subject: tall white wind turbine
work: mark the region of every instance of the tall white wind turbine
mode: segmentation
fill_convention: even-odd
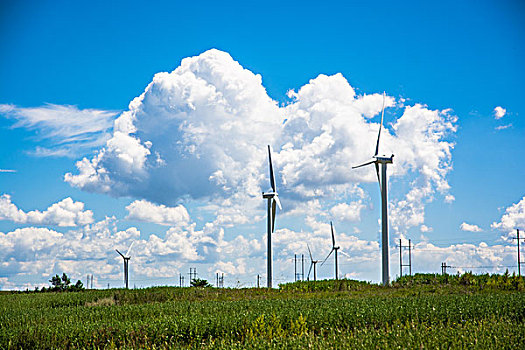
[[[128,249],[127,253],[125,255],[120,252],[119,250],[115,249],[118,254],[123,258],[124,264],[124,280],[126,289],[128,289],[129,269],[128,270],[129,265],[129,261],[131,257],[130,255],[131,249],[134,243],[134,241],[133,241]]]
[[[267,287],[272,289],[272,254],[271,239],[271,235],[274,231],[275,225],[276,207],[277,205],[281,211],[282,207],[278,195],[276,188],[275,180],[271,156],[271,150],[268,144],[269,162],[270,184],[273,192],[262,192],[263,198],[267,199]]]
[[[311,262],[310,265],[309,271],[307,276],[307,280],[309,280],[309,277],[313,266],[313,276],[315,282],[316,280],[316,265],[319,261],[318,260],[314,260],[310,249],[309,246],[310,245],[307,245]]]
[[[336,246],[334,229],[333,226],[332,222],[330,222],[331,228],[332,244],[332,248],[329,254],[328,255],[321,264],[321,266],[323,265],[332,253],[333,252],[335,251],[335,279],[338,280],[338,250],[341,248],[338,246]]]
[[[392,153],[390,157],[384,155],[378,156],[379,148],[380,138],[384,114],[385,93],[383,93],[383,104],[381,114],[381,121],[377,139],[375,153],[371,160],[351,168],[354,169],[371,164],[375,165],[376,172],[380,188],[382,203],[382,244],[382,281],[385,286],[389,284],[389,257],[388,246],[389,248],[388,231],[387,196],[387,164],[392,164],[394,155]],[[379,164],[381,164],[381,177],[379,173]]]

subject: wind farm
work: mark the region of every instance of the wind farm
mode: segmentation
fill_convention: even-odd
[[[39,2],[9,1],[2,9],[0,94],[0,349],[523,349],[525,318],[525,168],[523,164],[525,50],[524,1],[439,2],[264,2],[228,1],[83,2],[58,0]]]

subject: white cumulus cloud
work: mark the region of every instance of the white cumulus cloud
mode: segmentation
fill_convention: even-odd
[[[334,206],[330,210],[330,212],[334,218],[336,220],[352,222],[359,221],[361,216],[361,212],[366,206],[360,201],[356,201],[349,204],[345,203],[340,203]]]
[[[157,205],[145,200],[136,200],[127,206],[126,209],[128,213],[127,219],[154,223],[162,225],[175,226],[187,225],[190,218],[188,213],[185,207],[181,205],[174,207],[168,207],[164,205]]]
[[[379,126],[378,119],[383,102],[382,94],[356,95],[355,90],[341,74],[319,76],[297,90],[289,90],[289,103],[282,107],[267,95],[260,76],[244,68],[227,53],[216,50],[209,50],[198,56],[187,58],[172,73],[158,73],[142,94],[131,102],[128,109],[116,119],[112,136],[93,158],[77,161],[77,172],[65,174],[65,179],[70,185],[89,191],[143,199],[153,203],[171,205],[188,198],[208,201],[227,209],[215,212],[226,226],[248,221],[260,203],[260,192],[269,189],[266,144],[272,145],[277,182],[286,210],[294,210],[305,202],[317,200],[322,210],[342,214],[344,208],[333,203],[328,206],[324,201],[336,198],[340,202],[351,203],[361,198],[352,191],[356,183],[377,181],[373,166],[352,171],[350,167],[373,156]],[[379,153],[395,154],[394,163],[389,168],[389,177],[393,180],[400,178],[410,183],[410,190],[402,197],[392,199],[392,228],[398,231],[424,223],[424,206],[432,200],[436,191],[449,200],[447,175],[452,168],[451,151],[454,145],[450,139],[456,130],[456,119],[449,110],[433,110],[423,105],[406,106],[387,94],[385,123]],[[342,220],[353,220],[359,217],[346,217]]]
[[[496,120],[503,118],[506,114],[506,109],[500,106],[498,106],[494,108],[494,115]]]
[[[482,230],[480,227],[474,224],[469,224],[465,222],[464,222],[460,225],[460,229],[463,231],[474,232],[481,232]]]
[[[505,214],[501,218],[499,222],[493,222],[491,227],[505,232],[511,235],[515,234],[515,230],[518,229],[525,231],[525,195],[519,202],[512,205],[505,209]]]
[[[11,201],[11,197],[7,194],[0,195],[0,220],[9,220],[20,224],[43,225],[68,226],[82,226],[93,222],[93,212],[90,210],[84,210],[84,203],[74,201],[69,197],[53,204],[44,211],[35,210],[26,212],[19,208]]]

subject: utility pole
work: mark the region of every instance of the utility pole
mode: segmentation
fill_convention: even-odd
[[[257,278],[257,288],[260,288],[260,276],[258,273]]]
[[[89,289],[89,273],[86,277],[86,289]]]
[[[180,274],[179,272],[179,286],[182,287],[184,286],[184,277],[181,272]]]
[[[403,273],[402,269],[403,265],[402,260],[402,248],[403,248],[402,244],[402,240],[400,238],[399,241],[399,255],[400,263],[399,261],[400,265],[400,277],[402,277],[402,273]]]
[[[296,277],[298,277],[297,272],[297,256],[298,255],[294,254],[294,274],[295,282],[296,282],[298,278]]]
[[[411,241],[409,238],[409,244],[408,248],[409,252],[409,273],[410,277],[412,275],[411,270]]]
[[[189,277],[190,279],[190,283],[195,279],[197,279],[197,272],[196,268],[192,268],[190,267]]]
[[[512,238],[517,240],[517,258],[518,264],[517,262],[518,270],[518,276],[522,277],[521,276],[521,264],[523,264],[520,259],[520,239],[521,239],[525,240],[525,238],[520,238],[519,233],[519,229],[517,229],[517,237]]]
[[[304,281],[304,254],[301,254],[302,268],[302,274],[301,272],[302,277],[302,281]]]
[[[404,276],[403,275],[403,267],[409,267],[409,275],[411,275],[411,241],[409,238],[408,245],[409,246],[404,246],[402,245],[402,241],[403,240],[399,239],[399,249],[400,247],[399,254],[400,258],[399,264],[400,268],[400,277]],[[403,264],[402,253],[403,248],[408,248],[409,256],[409,263],[407,264]]]
[[[93,289],[93,275],[91,275],[91,289]]]
[[[446,270],[447,268],[451,268],[453,266],[449,266],[445,263],[447,262],[442,262],[441,267],[442,271],[442,275],[446,275],[447,274]]]
[[[219,280],[220,288],[224,288],[224,273],[222,273]]]
[[[216,276],[216,287],[219,288],[219,274],[217,271]]]

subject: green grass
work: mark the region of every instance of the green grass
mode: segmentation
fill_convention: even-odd
[[[254,348],[379,348],[473,348],[516,349],[525,347],[525,332],[520,331],[525,325],[525,295],[520,287],[522,282],[498,285],[488,283],[490,278],[478,283],[470,283],[471,278],[451,277],[445,281],[434,275],[418,275],[406,280],[401,279],[388,288],[363,282],[345,280],[341,281],[297,282],[281,286],[280,290],[252,289],[177,288],[163,287],[134,290],[106,290],[71,293],[20,293],[0,294],[0,349],[107,348]]]

